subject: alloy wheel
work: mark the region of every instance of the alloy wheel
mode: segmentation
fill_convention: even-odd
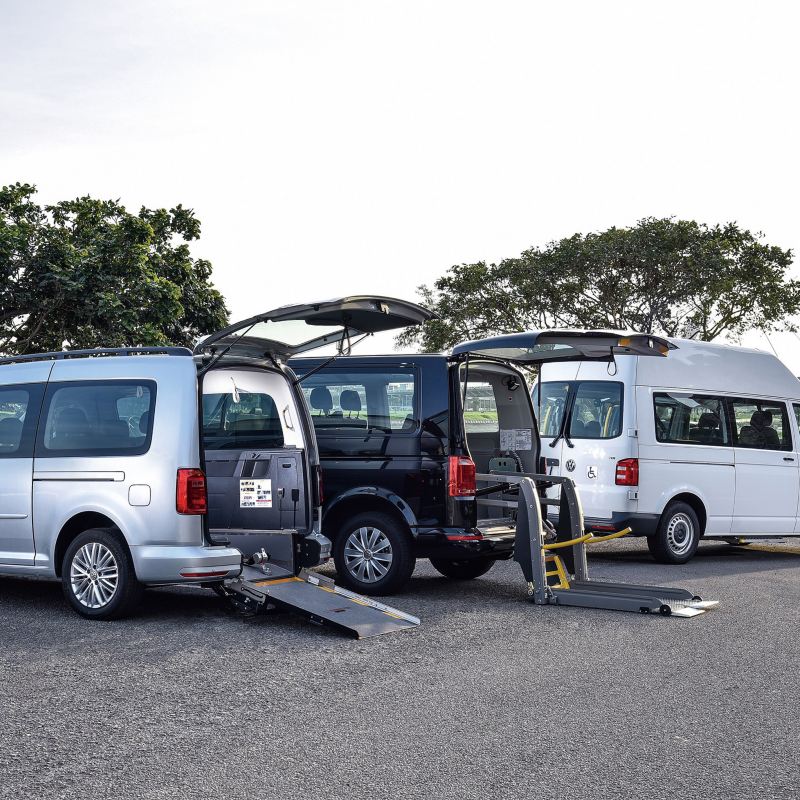
[[[382,579],[389,571],[393,558],[392,544],[384,532],[374,526],[363,526],[350,533],[345,543],[344,554],[346,568],[356,579],[364,583],[374,583]]]
[[[119,571],[117,561],[110,549],[98,542],[88,542],[75,553],[70,566],[70,581],[73,594],[80,604],[90,609],[103,608],[111,602],[117,591],[119,583]]]

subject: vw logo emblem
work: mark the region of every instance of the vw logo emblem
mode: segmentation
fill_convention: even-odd
[[[574,460],[570,459],[566,462],[566,467],[567,471],[572,472],[576,469],[576,464]]]

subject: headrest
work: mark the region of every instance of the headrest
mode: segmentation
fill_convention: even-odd
[[[708,412],[701,415],[698,421],[698,427],[702,429],[716,429],[719,425],[720,421],[717,415],[711,412]]]
[[[67,432],[82,431],[88,428],[88,419],[85,413],[82,409],[75,407],[70,407],[62,410],[58,417],[57,427],[62,433]]]
[[[0,444],[7,446],[15,446],[19,444],[22,435],[23,425],[21,420],[11,417],[0,419]]]
[[[140,433],[144,435],[147,435],[150,419],[150,412],[148,411],[143,413],[139,421],[138,425]]]
[[[751,416],[750,424],[753,428],[762,429],[769,426],[772,421],[772,416],[770,412],[756,411]]]
[[[320,411],[329,412],[333,407],[333,403],[332,396],[328,388],[323,386],[312,388],[309,399],[310,406],[315,409]]]
[[[354,390],[343,390],[340,395],[340,406],[343,411],[356,412],[361,412],[361,401],[358,392]]]

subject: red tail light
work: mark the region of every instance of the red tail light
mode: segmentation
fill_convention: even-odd
[[[476,468],[474,463],[470,458],[463,456],[450,456],[449,461],[449,474],[448,493],[450,497],[457,497],[474,496],[476,489]]]
[[[202,470],[191,468],[180,468],[177,473],[176,509],[179,514],[199,515],[207,513],[207,493],[206,478]]]
[[[616,475],[615,479],[616,485],[627,486],[638,486],[639,480],[639,462],[637,458],[622,459],[617,463],[616,470]]]

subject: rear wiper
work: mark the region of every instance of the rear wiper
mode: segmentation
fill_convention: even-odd
[[[549,447],[555,447],[559,440],[562,438],[564,439],[566,443],[570,448],[574,448],[574,445],[565,431],[561,431],[554,440],[549,443]]]

